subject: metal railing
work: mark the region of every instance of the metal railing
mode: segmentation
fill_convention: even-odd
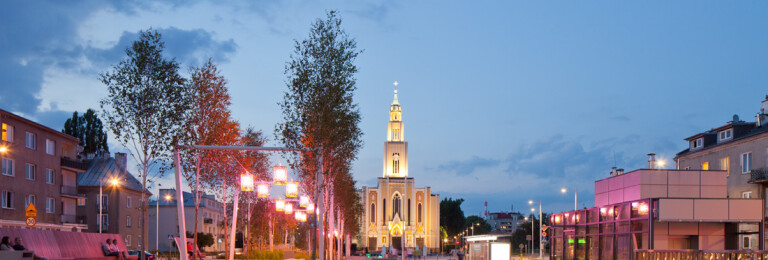
[[[635,250],[635,260],[763,260],[768,259],[768,251],[736,250]]]
[[[61,188],[61,194],[65,195],[78,196],[77,189],[77,187],[75,186],[62,185]]]
[[[79,169],[85,171],[87,171],[88,167],[88,164],[83,162],[78,161],[67,157],[62,157],[60,161],[62,167],[67,167],[75,169]]]
[[[751,183],[755,183],[768,182],[768,168],[764,167],[760,168],[751,170],[750,174],[750,178],[749,182]]]
[[[61,222],[64,223],[76,223],[77,217],[76,215],[62,214],[61,217]]]

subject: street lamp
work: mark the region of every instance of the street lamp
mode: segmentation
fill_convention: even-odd
[[[539,258],[541,258],[543,253],[542,242],[541,232],[539,232],[540,236],[539,237]],[[538,201],[539,205],[539,226],[541,230],[542,222],[542,216],[541,201]],[[533,234],[533,221],[531,221],[532,223],[532,241],[533,243],[533,238],[535,234]],[[533,205],[534,203],[534,201],[533,200],[529,200],[529,205]],[[531,212],[535,212],[535,208],[531,208]]]
[[[575,189],[571,190],[565,189],[567,188],[562,188],[561,191],[561,193],[566,194],[568,192],[573,192],[574,194],[574,211],[578,210],[577,203],[577,191]]]
[[[102,213],[103,211],[103,180],[100,184],[99,188],[99,200],[98,198],[99,204],[99,211],[98,220],[97,222],[99,226],[99,233],[102,233],[103,219]],[[114,178],[109,181],[112,186],[116,187],[120,184],[119,183],[118,179]]]
[[[159,253],[159,208],[160,200],[160,196],[158,193],[158,198],[156,202],[156,248],[157,253]],[[172,199],[171,195],[168,194],[167,193],[165,197],[164,197],[166,201],[170,201]]]

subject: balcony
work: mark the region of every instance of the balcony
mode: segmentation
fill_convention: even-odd
[[[67,157],[62,157],[60,162],[62,167],[65,167],[73,170],[79,172],[83,172],[87,171],[88,167],[88,163],[81,162]]]
[[[61,195],[64,196],[76,199],[84,197],[86,197],[82,194],[78,194],[76,186],[62,185],[61,188]]]
[[[69,224],[77,223],[77,216],[75,215],[62,214],[61,217],[61,223],[71,223]]]
[[[768,168],[764,167],[763,168],[753,169],[750,173],[750,178],[748,182],[750,183],[759,184],[764,183],[768,183]]]
[[[213,224],[213,219],[211,218],[205,218],[204,221],[205,224]]]

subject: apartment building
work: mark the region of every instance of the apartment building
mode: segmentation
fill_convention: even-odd
[[[514,233],[523,222],[526,221],[524,216],[518,212],[493,212],[488,214],[486,221],[491,227],[491,231],[495,233],[511,234]]]
[[[27,227],[25,210],[30,203],[37,209],[36,224],[31,228],[68,231],[79,231],[86,227],[76,221],[76,204],[83,201],[83,196],[77,193],[77,174],[85,171],[85,164],[77,161],[78,139],[4,110],[0,109],[0,119],[2,130],[2,137],[0,143],[0,154],[2,165],[0,175],[0,227]]]
[[[159,248],[161,252],[177,249],[172,249],[167,238],[170,234],[175,237],[179,237],[179,230],[177,212],[177,206],[176,189],[160,189],[158,194],[159,202],[159,208],[156,199],[150,202],[149,223],[150,245],[147,247],[153,249]],[[211,246],[202,249],[208,252],[221,251],[225,250],[223,241],[224,237],[224,230],[223,223],[226,216],[221,202],[217,201],[214,195],[201,193],[198,215],[198,232],[212,234],[215,243]],[[186,229],[190,234],[194,232],[195,220],[195,205],[194,194],[189,192],[183,192],[183,200]]]
[[[142,244],[147,245],[147,237],[142,237],[141,212],[140,203],[143,189],[140,181],[133,176],[126,168],[127,158],[126,153],[115,153],[115,157],[97,157],[88,161],[88,167],[86,172],[78,174],[77,179],[79,193],[84,194],[86,198],[84,203],[79,204],[77,208],[77,216],[80,221],[87,224],[87,232],[120,234],[123,238],[128,249],[140,249]],[[146,200],[150,199],[151,193],[146,190],[145,195]],[[99,193],[102,197],[101,210],[99,206]],[[148,215],[144,214],[144,222],[146,227]]]
[[[765,211],[765,186],[768,181],[768,127],[765,122],[768,109],[768,97],[767,95],[752,123],[742,120],[736,115],[725,124],[691,136],[685,139],[689,143],[689,148],[679,152],[675,158],[678,169],[706,170],[720,170],[727,172],[727,198],[759,198],[764,200],[763,207],[763,215],[768,216]],[[741,224],[735,232],[739,235],[739,249],[757,249],[760,243],[757,224]]]

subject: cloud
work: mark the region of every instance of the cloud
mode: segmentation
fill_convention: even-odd
[[[448,163],[437,166],[438,171],[446,172],[450,172],[452,171],[461,176],[464,175],[468,175],[474,172],[478,168],[485,168],[498,166],[500,162],[499,160],[481,158],[477,156],[473,156],[473,157],[467,160],[463,161],[449,161]]]

